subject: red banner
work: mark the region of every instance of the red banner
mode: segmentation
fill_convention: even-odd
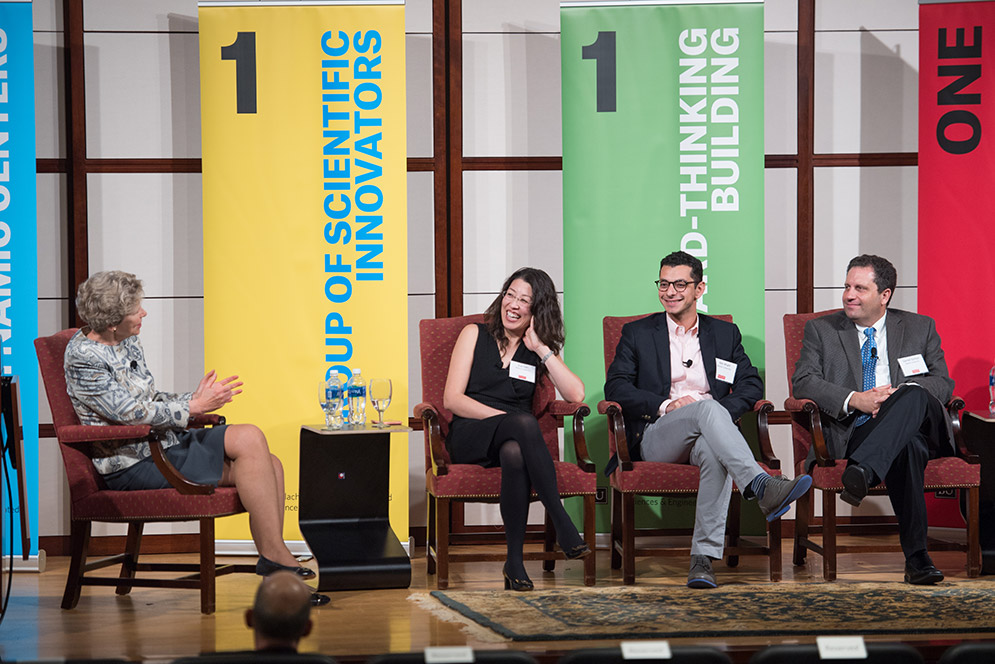
[[[968,408],[988,410],[988,375],[995,357],[995,1],[924,4],[920,5],[919,207],[918,268],[918,310],[936,319],[949,367],[956,384],[955,393],[966,399]]]
[[[995,356],[995,157],[995,1],[921,4],[919,26],[920,48],[919,155],[918,311],[935,318],[957,395],[965,398],[968,408],[988,410],[988,375]],[[955,501],[930,498],[930,525],[962,525]]]

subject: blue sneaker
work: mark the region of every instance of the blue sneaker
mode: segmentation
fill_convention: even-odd
[[[709,589],[717,587],[717,582],[712,568],[710,559],[704,555],[691,555],[691,561],[687,583],[687,587],[698,589]]]
[[[791,503],[805,494],[811,486],[812,478],[808,475],[801,475],[791,480],[781,476],[774,476],[765,486],[763,495],[758,501],[759,506],[767,521],[772,521],[780,517],[788,511]]]

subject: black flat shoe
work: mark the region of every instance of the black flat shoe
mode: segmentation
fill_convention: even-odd
[[[262,556],[260,556],[255,569],[256,574],[262,576],[267,576],[277,571],[282,570],[293,572],[301,579],[311,579],[316,577],[315,572],[309,568],[301,566],[293,567],[280,564],[270,560]]]
[[[851,464],[846,467],[843,472],[841,478],[844,489],[841,493],[841,499],[849,504],[853,506],[859,506],[864,498],[867,494],[872,483],[869,476],[870,471],[859,465]]]
[[[579,544],[564,550],[565,559],[571,560],[580,559],[586,557],[592,553],[592,551],[585,541]]]
[[[312,592],[310,600],[312,606],[322,606],[326,605],[330,603],[330,596],[316,592]]]
[[[928,554],[917,554],[906,560],[904,578],[906,583],[914,585],[933,585],[945,579],[943,573],[934,566]]]
[[[535,588],[533,582],[526,576],[522,579],[512,578],[508,572],[507,564],[506,563],[503,569],[504,585],[504,590],[525,591],[531,591]]]

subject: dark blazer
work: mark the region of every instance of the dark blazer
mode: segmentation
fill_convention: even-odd
[[[801,353],[792,378],[792,393],[795,398],[813,400],[827,417],[822,419],[822,428],[830,454],[836,459],[843,459],[857,413],[844,411],[843,405],[850,392],[862,390],[862,366],[858,333],[854,324],[841,310],[809,321],[805,327]],[[926,316],[889,308],[885,323],[889,369],[892,386],[904,383],[917,383],[942,404],[946,404],[952,397],[954,382],[949,376],[940,339],[933,320]],[[923,355],[929,373],[906,377],[901,370],[898,359],[917,354]],[[947,455],[953,455],[949,434],[946,441],[936,441]],[[814,462],[814,450],[810,450],[807,466]]]
[[[629,323],[623,326],[614,359],[608,370],[604,398],[621,404],[630,456],[634,460],[641,460],[640,445],[644,428],[659,418],[658,411],[662,402],[669,398],[671,387],[671,365],[669,333],[665,311]],[[763,397],[763,382],[743,349],[741,333],[736,325],[699,313],[699,342],[711,396],[727,409],[734,421],[753,408],[754,404]],[[716,357],[738,365],[733,385],[715,379]],[[606,467],[605,474],[610,475],[618,464],[614,456]]]

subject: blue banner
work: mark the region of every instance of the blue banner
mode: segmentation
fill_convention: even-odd
[[[27,483],[28,508],[32,555],[37,554],[38,436],[38,367],[33,343],[38,331],[36,181],[32,7],[29,1],[0,1],[0,369],[4,375],[19,375],[24,442],[25,467],[21,469]],[[14,552],[21,555],[20,510],[16,495],[11,505],[4,490],[3,505],[5,526],[11,520],[15,525]],[[3,552],[9,551],[9,525],[3,531]],[[8,458],[3,458],[7,477],[14,481]]]

